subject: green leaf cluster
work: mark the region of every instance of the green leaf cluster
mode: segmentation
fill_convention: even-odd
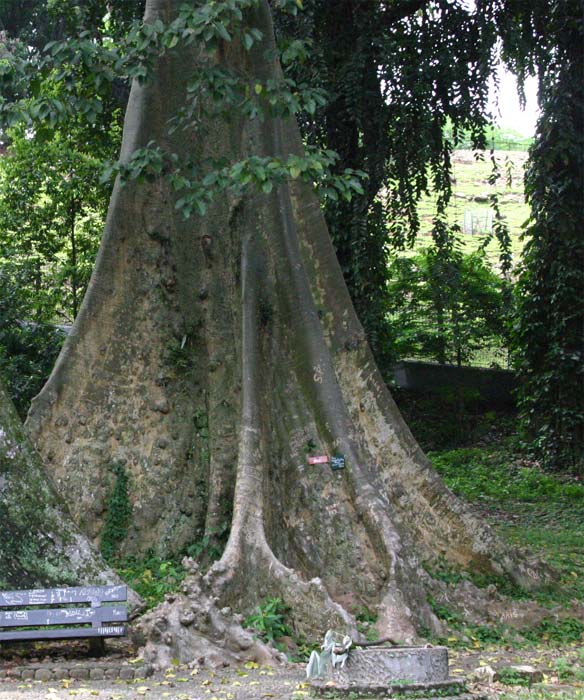
[[[551,42],[554,47],[550,60],[540,78],[542,112],[537,129],[537,139],[530,152],[530,163],[526,178],[526,195],[532,212],[525,231],[524,257],[517,288],[518,317],[515,332],[516,361],[521,384],[519,399],[525,437],[535,454],[549,469],[568,470],[584,475],[584,282],[584,241],[582,217],[582,195],[584,187],[584,85],[580,75],[584,59],[584,33],[580,2],[549,2],[547,45]]]
[[[292,636],[293,632],[287,623],[287,618],[290,612],[290,608],[279,598],[272,598],[265,601],[257,607],[255,612],[246,619],[243,624],[246,627],[255,630],[263,641],[269,642],[273,642],[284,636]]]
[[[186,571],[179,562],[172,560],[164,560],[152,552],[148,552],[143,558],[133,557],[128,557],[117,563],[116,570],[121,577],[142,597],[149,609],[163,601],[166,594],[176,592],[186,575]]]
[[[50,373],[66,334],[58,328],[46,322],[34,307],[34,301],[21,293],[27,282],[22,274],[10,275],[0,268],[0,376],[23,421],[25,418],[32,398],[39,392]]]
[[[106,561],[111,562],[117,558],[121,546],[126,537],[131,520],[132,510],[129,495],[129,478],[123,464],[114,464],[111,470],[114,476],[114,484],[107,505],[107,511],[103,529],[101,534],[100,549]]]
[[[395,258],[389,265],[388,303],[389,322],[393,337],[393,346],[398,357],[421,357],[441,363],[467,364],[476,352],[486,347],[504,348],[508,344],[506,333],[509,315],[505,302],[505,281],[494,272],[483,253],[464,254],[456,250],[448,257],[435,248],[427,248],[412,256]]]

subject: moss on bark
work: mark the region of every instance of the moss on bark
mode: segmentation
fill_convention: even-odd
[[[43,470],[39,457],[28,442],[16,411],[4,387],[0,385],[0,589],[71,585],[79,583],[98,583],[119,582],[116,576],[92,548],[67,515],[65,502],[57,496]],[[70,493],[65,496],[73,500],[76,494]]]

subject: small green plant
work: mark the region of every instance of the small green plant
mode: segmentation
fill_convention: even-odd
[[[462,618],[456,613],[445,606],[439,603],[433,598],[429,596],[428,601],[434,613],[439,619],[443,620],[452,626],[460,626],[462,623]]]
[[[559,681],[568,681],[573,680],[576,673],[578,671],[569,659],[562,657],[555,659],[553,666],[553,669],[558,677]]]
[[[498,681],[504,685],[513,685],[526,686],[530,685],[530,679],[525,676],[522,672],[511,668],[503,668],[498,673]]]
[[[293,633],[286,620],[291,609],[279,598],[268,599],[257,607],[255,612],[246,619],[243,626],[255,630],[261,639],[268,642],[273,642],[284,636],[292,636]]]
[[[308,454],[315,451],[317,447],[317,443],[316,442],[313,438],[309,438],[306,442],[305,444],[304,451]]]
[[[186,335],[180,340],[173,338],[168,344],[166,350],[166,356],[168,365],[174,368],[179,373],[187,373],[192,367],[192,352],[188,338]]]
[[[100,548],[105,560],[111,562],[117,557],[120,547],[126,536],[132,513],[132,509],[129,497],[129,480],[123,464],[115,464],[112,468],[115,478],[115,483],[107,507],[107,513],[101,538]]]
[[[470,624],[465,627],[465,631],[472,640],[477,642],[480,644],[499,644],[504,640],[505,636],[503,630],[499,627],[495,625],[478,625]]]
[[[220,558],[223,552],[230,530],[230,522],[225,522],[215,530],[211,530],[196,541],[186,547],[185,551],[186,555],[200,562],[204,565],[208,565]]]
[[[584,641],[584,623],[575,618],[568,617],[560,620],[556,620],[551,618],[545,618],[536,627],[522,630],[522,634],[528,641],[535,642],[546,642],[549,644],[561,644],[580,643]]]
[[[288,659],[293,663],[306,663],[309,659],[312,651],[320,651],[320,644],[317,642],[308,642],[304,637],[296,638],[295,636],[294,641],[297,647],[297,651],[293,653],[288,654]]]
[[[186,574],[185,570],[179,562],[174,560],[163,560],[152,552],[148,552],[144,558],[130,557],[121,562],[117,569],[119,575],[144,599],[149,609],[162,601],[166,594],[177,591]]]
[[[357,628],[360,633],[363,634],[368,641],[376,641],[379,637],[377,631],[374,626],[378,618],[377,614],[365,606],[364,606],[356,613],[355,617],[357,622]]]
[[[435,247],[422,250],[415,255],[396,258],[389,265],[389,294],[390,304],[389,321],[392,332],[395,352],[399,358],[416,357],[443,363],[468,364],[479,350],[498,349],[503,359],[507,345],[506,330],[508,310],[506,306],[505,282],[491,267],[483,250],[466,255],[455,246],[447,255],[444,250]]]

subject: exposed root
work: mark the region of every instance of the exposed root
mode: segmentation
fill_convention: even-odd
[[[500,593],[495,585],[490,585],[484,588],[480,588],[468,580],[461,581],[454,585],[432,579],[430,591],[435,601],[462,619],[466,624],[503,626],[517,630],[528,629],[536,626],[545,618],[561,619],[568,612],[561,608],[546,608],[533,599],[516,600]],[[584,604],[575,604],[568,615],[584,618]]]
[[[281,653],[257,640],[252,633],[242,628],[243,617],[227,607],[219,608],[220,600],[210,596],[199,574],[197,565],[191,560],[186,560],[182,563],[192,571],[183,584],[181,593],[167,596],[165,601],[143,617],[132,631],[132,641],[145,661],[158,669],[169,667],[174,660],[194,666],[201,665],[217,667],[253,661],[263,664],[276,664],[285,660]]]
[[[326,629],[333,628],[357,638],[358,633],[354,619],[343,607],[332,600],[319,578],[302,581],[297,573],[279,562],[268,547],[248,546],[240,547],[240,556],[233,558],[234,549],[228,547],[227,556],[213,566],[206,576],[202,576],[196,563],[190,559],[183,560],[183,564],[189,571],[179,595],[167,597],[165,601],[141,619],[132,634],[134,644],[145,661],[160,669],[167,666],[175,659],[186,664],[229,665],[251,660],[266,664],[282,662],[284,658],[281,653],[255,639],[252,633],[242,628],[243,616],[231,608],[235,603],[240,610],[250,612],[262,598],[279,598],[292,612],[291,624],[296,635],[318,640]],[[250,587],[249,572],[253,571],[254,585]]]
[[[303,580],[296,571],[285,566],[274,554],[263,538],[259,534],[252,545],[246,538],[236,544],[232,537],[223,558],[213,566],[206,576],[205,581],[215,596],[228,605],[237,605],[242,609],[252,610],[259,602],[268,598],[278,598],[291,609],[294,631],[298,636],[320,637],[326,629],[334,628],[352,635],[357,635],[355,620],[342,606],[333,601],[321,580],[317,578]],[[250,586],[250,575],[254,577]]]

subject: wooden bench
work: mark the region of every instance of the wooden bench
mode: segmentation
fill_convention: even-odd
[[[127,610],[127,586],[86,586],[0,592],[0,642],[21,641],[59,640],[75,638],[90,638],[90,652],[100,656],[104,651],[104,638],[125,636],[126,632]],[[117,605],[110,603],[122,603]]]

